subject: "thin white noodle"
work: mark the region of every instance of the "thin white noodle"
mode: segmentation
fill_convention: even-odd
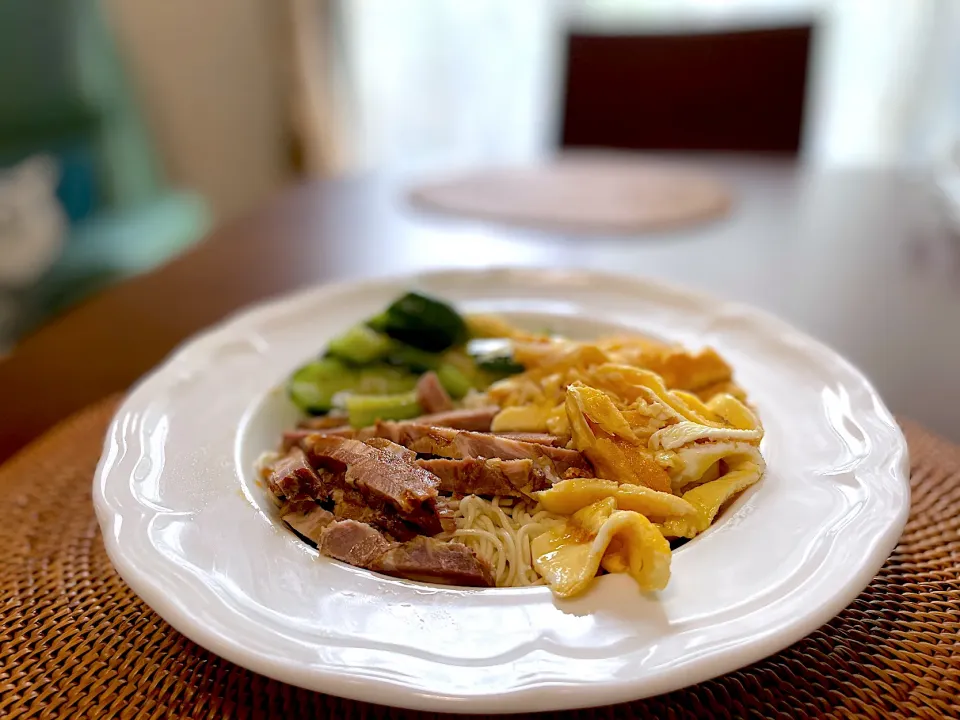
[[[460,499],[456,510],[455,519],[457,528],[453,533],[453,539],[469,546],[494,569],[496,584],[502,587],[537,585],[543,583],[532,564],[531,541],[540,534],[565,519],[540,509],[538,505],[526,501],[496,497],[490,500],[471,495]]]
[[[519,557],[517,545],[514,542],[510,532],[505,528],[501,528],[496,532],[506,547],[506,554],[510,561],[506,563],[506,575],[504,585],[509,586],[514,586],[517,569],[520,564],[518,561]]]
[[[476,529],[458,529],[453,536],[458,538],[469,537],[477,538],[479,541],[479,548],[474,545],[474,549],[482,556],[486,558],[495,555],[491,546],[495,547],[497,554],[504,554],[504,549],[499,539],[487,531]],[[465,544],[472,545],[471,543],[463,543]]]
[[[489,515],[484,514],[477,517],[476,522],[481,528],[487,532],[489,540],[501,550],[496,556],[496,576],[498,580],[506,581],[505,575],[509,554],[508,549],[503,545],[502,541],[497,532],[497,528]]]

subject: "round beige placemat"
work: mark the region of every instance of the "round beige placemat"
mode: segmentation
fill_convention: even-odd
[[[91,504],[91,482],[107,424],[117,405],[110,399],[64,422],[0,468],[0,548],[0,718],[35,718],[438,718],[442,715],[404,711],[331,697],[268,679],[207,652],[168,626],[121,581],[108,561]],[[726,676],[646,701],[548,715],[553,718],[587,719],[632,718],[931,718],[960,717],[960,449],[911,424],[906,425],[912,464],[913,507],[902,541],[870,586],[834,620],[781,653]]]
[[[723,182],[707,173],[688,167],[630,157],[574,157],[560,158],[541,166],[479,169],[440,181],[414,187],[409,194],[414,206],[422,209],[553,231],[593,234],[635,234],[705,222],[724,216],[732,205],[731,192]]]

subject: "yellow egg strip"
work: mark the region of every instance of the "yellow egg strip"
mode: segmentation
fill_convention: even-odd
[[[663,366],[676,384],[693,390],[692,379],[678,380],[677,373],[698,371],[704,383],[703,362],[685,355],[670,359],[658,342],[611,338],[593,344],[534,339],[514,343],[515,358],[527,367],[526,372],[490,386],[488,396],[502,408],[493,423],[493,431],[546,431],[565,438],[591,462],[599,478],[562,480],[540,494],[535,516],[551,516],[557,520],[518,524],[515,532],[508,513],[498,507],[486,509],[461,529],[462,538],[495,563],[499,585],[527,584],[537,573],[563,598],[584,591],[601,567],[608,572],[628,572],[643,589],[662,589],[669,577],[670,549],[665,537],[693,537],[709,527],[724,504],[761,478],[764,467],[758,446],[764,430],[750,407],[729,392],[739,392],[728,376],[709,379],[716,391],[701,396],[681,389],[669,390],[663,377],[646,368]]]
[[[763,431],[741,429],[709,427],[688,421],[684,421],[663,428],[652,434],[649,440],[649,447],[653,450],[665,449],[669,450],[676,449],[699,440],[719,441],[723,440],[743,442],[758,442],[762,439]]]
[[[570,515],[587,506],[607,498],[614,498],[617,509],[638,512],[650,518],[662,521],[670,518],[692,516],[697,510],[688,502],[673,494],[656,491],[640,485],[628,484],[620,484],[611,480],[592,478],[579,478],[560,481],[549,489],[536,494],[542,508],[550,512],[563,515]]]
[[[629,427],[609,397],[600,391],[580,384],[575,384],[567,388],[566,410],[570,425],[574,448],[582,452],[592,464],[598,476],[624,483],[643,485],[657,490],[668,491],[672,488],[670,477],[655,459],[652,452],[634,436],[625,438],[618,433],[629,432]],[[609,437],[598,436],[597,432],[606,433]]]
[[[634,394],[627,399],[633,403],[638,397],[660,403],[670,409],[678,418],[716,427],[723,425],[711,420],[692,409],[673,393],[668,390],[659,376],[647,370],[625,365],[606,364],[595,368],[594,375],[618,387],[630,386]]]
[[[674,491],[681,491],[686,487],[694,483],[700,482],[704,474],[716,463],[721,460],[727,461],[728,465],[737,461],[739,456],[744,456],[752,460],[760,458],[758,447],[747,443],[728,442],[718,443],[695,444],[688,447],[683,447],[676,450],[676,457],[680,464],[680,470],[671,473],[671,483]]]
[[[717,417],[705,403],[696,395],[687,391],[675,389],[671,391],[673,395],[685,403],[691,409],[703,417],[708,419],[713,422],[718,422],[722,419]]]
[[[553,411],[551,407],[538,404],[518,405],[503,408],[494,418],[491,427],[492,432],[545,432],[547,428],[547,421]]]
[[[639,443],[638,438],[614,403],[608,395],[597,389],[578,382],[567,387],[567,412],[569,417],[571,410],[581,417],[589,420],[601,427],[604,432],[610,435],[619,437],[634,443]],[[572,418],[571,426],[575,425]],[[573,404],[571,409],[571,399]]]
[[[619,511],[612,514],[604,524],[594,543],[594,549],[606,546],[606,550],[601,560],[601,565],[608,573],[628,572],[642,590],[647,592],[665,589],[670,577],[671,550],[668,542],[653,523],[641,514],[631,511]]]
[[[748,407],[745,403],[726,393],[721,393],[712,397],[707,404],[708,409],[726,424],[739,429],[750,430],[762,430],[762,426],[758,417]]]
[[[608,571],[628,572],[643,590],[657,590],[665,587],[669,579],[670,551],[669,544],[648,519],[636,512],[616,509],[616,501],[612,498],[606,498],[580,510],[571,517],[564,526],[548,530],[533,540],[531,547],[535,568],[559,597],[571,597],[584,591],[591,583],[602,563]]]
[[[521,330],[497,315],[483,314],[471,314],[464,317],[470,337],[477,338],[503,338],[519,340],[534,341],[538,340],[539,336]]]
[[[682,498],[693,506],[697,512],[693,518],[672,519],[665,522],[659,527],[665,537],[686,537],[691,538],[707,529],[713,521],[720,508],[729,500],[758,481],[764,470],[763,462],[758,453],[754,458],[746,458],[738,464],[730,468],[721,478],[701,485],[683,494]]]

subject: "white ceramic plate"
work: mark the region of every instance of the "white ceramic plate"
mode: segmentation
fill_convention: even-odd
[[[451,272],[321,287],[247,311],[189,342],[131,392],[110,428],[94,485],[94,501],[109,556],[126,582],[171,625],[210,651],[265,675],[329,694],[410,708],[470,712],[533,711],[605,704],[662,693],[742,667],[791,644],[829,620],[866,586],[894,547],[907,517],[909,502],[906,442],[869,382],[834,352],[765,314],[650,282],[593,273],[489,270]],[[522,321],[580,337],[631,327],[692,346],[713,345],[731,362],[765,423],[766,478],[732,505],[709,531],[675,552],[669,586],[657,596],[643,596],[626,576],[604,575],[587,595],[573,601],[555,601],[548,589],[454,589],[389,579],[324,558],[285,529],[251,469],[258,452],[271,448],[297,415],[277,387],[294,367],[318,352],[331,336],[372,313],[412,286],[449,299],[466,311],[500,311]]]

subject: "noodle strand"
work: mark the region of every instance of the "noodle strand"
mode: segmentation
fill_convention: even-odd
[[[532,565],[531,541],[543,532],[563,521],[563,517],[555,515],[525,501],[496,497],[489,501],[473,494],[460,499],[455,513],[456,529],[453,533],[453,539],[470,547],[495,570],[496,585],[502,587],[514,587],[544,584]]]

